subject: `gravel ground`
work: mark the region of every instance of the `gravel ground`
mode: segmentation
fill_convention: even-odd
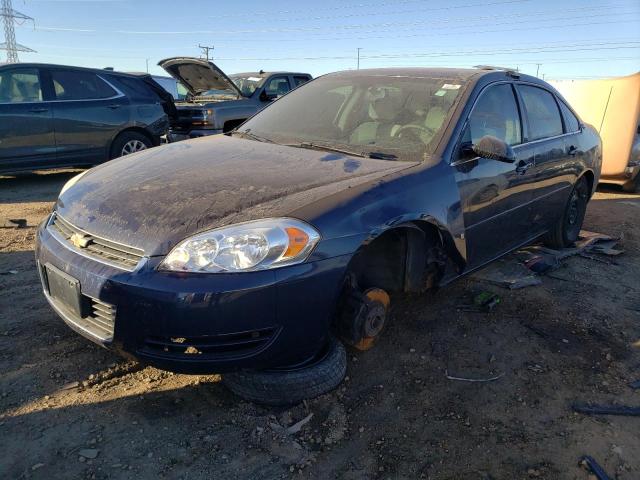
[[[574,401],[640,405],[640,390],[631,390],[629,382],[640,379],[640,249],[640,197],[613,191],[598,192],[589,206],[585,228],[621,237],[625,253],[612,264],[574,256],[541,285],[512,292],[468,278],[427,296],[395,299],[389,329],[376,347],[367,353],[349,353],[348,377],[338,390],[291,408],[265,408],[241,400],[222,387],[219,376],[192,376],[172,374],[126,361],[71,332],[48,307],[42,295],[34,266],[33,249],[35,226],[48,214],[62,184],[74,174],[69,171],[0,179],[0,218],[27,218],[29,227],[22,229],[0,228],[0,478],[95,479],[215,478],[468,479],[588,479],[588,473],[577,465],[585,453],[596,458],[615,479],[640,479],[640,417],[588,416],[573,413],[570,407]],[[502,303],[490,313],[463,312],[456,308],[486,289],[501,295]],[[501,377],[493,382],[465,382],[448,379],[446,375],[473,378]],[[297,433],[286,429],[302,419],[308,420]]]

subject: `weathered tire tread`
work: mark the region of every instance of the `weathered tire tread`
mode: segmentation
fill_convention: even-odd
[[[568,242],[565,236],[565,218],[568,213],[570,200],[574,190],[587,180],[583,176],[575,184],[569,196],[562,215],[558,221],[554,226],[543,238],[544,244],[548,247],[554,249],[562,249],[570,246],[570,242]]]
[[[298,403],[303,400],[313,398],[333,390],[341,383],[346,374],[347,361],[345,348],[339,340],[331,339],[328,352],[325,358],[319,362],[303,369],[290,371],[261,371],[239,372],[223,375],[223,382],[233,393],[247,400],[257,403],[274,406],[290,405]]]

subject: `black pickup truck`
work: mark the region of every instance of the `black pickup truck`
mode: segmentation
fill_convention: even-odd
[[[228,76],[212,62],[202,59],[187,57],[176,57],[160,61],[158,65],[186,87],[190,94],[184,101],[176,101],[178,116],[172,123],[171,132],[169,136],[170,141],[174,141],[227,132],[238,126],[273,100],[313,78],[308,73],[282,72],[256,72],[240,73]]]

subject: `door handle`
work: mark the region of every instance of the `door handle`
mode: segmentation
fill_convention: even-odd
[[[518,174],[523,175],[533,166],[533,162],[526,162],[522,159],[517,165],[515,170]]]
[[[34,113],[43,113],[48,111],[48,108],[38,107],[40,108],[33,108],[29,110],[29,112]]]
[[[112,109],[116,109],[120,108],[121,105],[119,104],[110,104],[112,105],[108,105],[108,108]]]
[[[567,153],[571,156],[575,156],[576,155],[578,151],[577,147],[573,146],[570,146]]]

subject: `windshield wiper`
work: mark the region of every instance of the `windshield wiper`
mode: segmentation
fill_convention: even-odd
[[[249,131],[251,130],[247,130],[243,131],[232,131],[227,134],[231,136],[234,135],[240,135],[240,136],[261,142],[270,143],[277,143],[272,140],[265,137],[262,137],[254,134]]]
[[[303,142],[296,144],[287,144],[287,146],[302,148],[313,149],[332,152],[341,153],[347,155],[365,158],[388,160],[397,160],[397,155],[380,152],[355,152],[351,150],[336,147],[329,145],[310,142]]]

